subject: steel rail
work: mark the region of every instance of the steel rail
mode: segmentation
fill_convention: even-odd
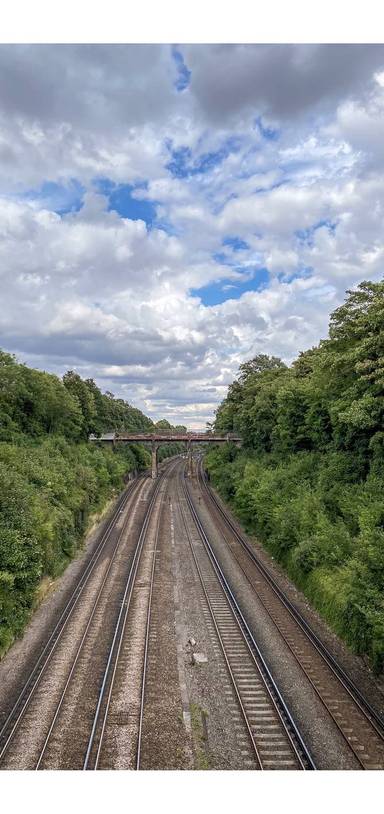
[[[131,599],[141,555],[155,504],[162,485],[168,470],[164,471],[158,479],[145,516],[129,572],[119,614],[117,620],[100,690],[91,731],[83,764],[83,770],[97,769],[101,751],[117,667],[130,607]],[[95,745],[97,731],[104,701],[106,701],[103,716],[100,735],[93,767],[91,765],[91,755]]]
[[[151,571],[150,582],[150,586],[148,604],[146,622],[145,645],[143,663],[142,678],[140,708],[139,724],[136,757],[136,770],[140,770],[141,750],[141,746],[144,714],[145,692],[148,661],[149,641],[150,627],[151,621],[152,603],[153,589],[156,566],[156,557],[161,519],[164,505],[164,500],[162,500],[157,519]],[[170,468],[172,472],[174,467]]]
[[[180,511],[190,548],[200,580],[204,595],[209,608],[214,626],[222,651],[232,684],[243,718],[256,758],[259,768],[262,769],[262,763],[258,748],[239,692],[238,688],[225,648],[214,614],[214,613],[204,582],[200,567],[193,549],[193,545],[181,501],[180,502]]]
[[[256,666],[262,678],[273,705],[296,755],[303,769],[316,769],[315,763],[290,711],[266,662],[225,576],[211,545],[195,508],[190,493],[183,481],[183,491],[196,526],[218,579],[229,601],[233,613]],[[290,732],[288,726],[293,730],[296,743]]]
[[[120,514],[127,506],[143,486],[143,481],[139,478],[125,491],[118,501],[117,505],[99,542],[80,579],[61,613],[59,618],[40,655],[29,675],[13,706],[0,730],[0,744],[5,735],[5,740],[0,751],[0,762],[4,756],[16,732],[20,722],[35,692],[76,606],[94,570]],[[106,575],[107,576],[117,551],[128,520],[126,519],[118,536]],[[15,717],[15,720],[8,735],[7,729]]]
[[[335,679],[339,682],[359,711],[384,743],[384,722],[382,718],[370,704],[352,680],[322,642],[296,607],[288,598],[278,584],[269,570],[257,556],[245,538],[238,530],[228,514],[222,507],[206,481],[202,468],[202,462],[200,461],[199,479],[203,486],[209,503],[213,506],[222,520],[248,555],[250,559],[289,614],[306,638],[314,648]],[[322,703],[329,713],[341,734],[363,769],[367,768],[364,761],[335,716],[308,673],[268,608],[262,597],[258,594],[260,601],[299,665],[305,674]],[[249,576],[242,566],[232,549],[232,553],[250,585],[256,590]],[[228,546],[228,540],[224,537]]]
[[[121,540],[126,527],[126,522],[120,533],[117,545],[110,560],[105,574],[94,601],[90,615],[72,663],[72,665],[63,689],[44,743],[37,762],[35,769],[38,770],[42,762],[56,722],[58,717],[70,683],[78,661],[82,653],[84,644],[86,640],[88,632],[98,607],[99,602],[112,567]]]

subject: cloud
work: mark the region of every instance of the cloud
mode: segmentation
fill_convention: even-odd
[[[326,335],[329,312],[343,300],[345,290],[364,278],[378,279],[382,276],[384,184],[383,46],[150,46],[0,46],[0,225],[1,345],[30,363],[61,374],[72,366],[151,415],[200,427],[211,415],[243,360],[260,351],[282,356],[287,362]]]
[[[342,103],[338,109],[336,121],[329,128],[329,132],[349,144],[354,151],[359,154],[362,164],[361,171],[367,172],[378,169],[382,170],[384,165],[384,87],[378,82],[378,87],[364,100],[358,100],[349,99]]]
[[[327,111],[346,95],[359,93],[375,71],[379,72],[384,67],[384,47],[380,45],[261,45],[254,47],[239,45],[193,46],[183,48],[185,60],[191,70],[191,91],[200,107],[213,123],[227,121],[232,117],[253,111],[268,115],[279,121],[293,118],[322,103]]]

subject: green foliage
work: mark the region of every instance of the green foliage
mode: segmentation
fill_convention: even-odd
[[[18,363],[14,357],[0,351],[0,656],[22,631],[32,609],[40,579],[44,576],[56,577],[66,566],[78,549],[92,513],[101,509],[116,489],[121,489],[128,471],[150,467],[150,452],[139,444],[117,445],[113,449],[87,442],[88,435],[114,429],[149,431],[154,427],[153,422],[139,411],[110,393],[103,395],[93,380],[84,380],[74,371],[66,372],[62,382],[55,376],[32,369]],[[162,447],[162,457],[179,451],[179,447]]]
[[[241,366],[238,379],[234,381],[216,414],[215,429],[223,431],[240,430],[245,441],[241,450],[231,445],[211,449],[206,456],[206,465],[214,482],[225,499],[229,500],[247,529],[258,536],[334,628],[356,652],[368,656],[378,672],[384,664],[384,283],[363,282],[355,292],[349,292],[346,302],[332,314],[328,339],[303,354],[287,369],[277,359],[260,356]]]
[[[4,649],[12,639],[12,634],[19,633],[25,622],[27,609],[32,600],[34,588],[42,572],[42,556],[34,526],[34,514],[31,504],[32,489],[17,472],[11,472],[0,460],[0,611],[2,622],[0,626],[0,649]]]
[[[0,440],[9,440],[21,433],[36,437],[46,434],[61,434],[71,438],[76,439],[80,437],[83,423],[83,417],[78,399],[70,394],[56,376],[33,370],[17,363],[13,357],[0,351]]]

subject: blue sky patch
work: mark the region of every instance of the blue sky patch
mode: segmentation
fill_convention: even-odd
[[[252,190],[253,194],[266,195],[275,189],[284,186],[288,184],[288,179],[283,179],[273,183],[268,186],[257,186]]]
[[[205,306],[212,306],[220,304],[231,299],[239,299],[242,295],[248,291],[259,291],[263,289],[268,285],[270,278],[268,270],[264,268],[256,270],[252,278],[233,280],[225,278],[214,282],[200,288],[190,290],[190,295],[199,297]]]
[[[314,224],[308,228],[296,230],[294,234],[298,239],[298,240],[301,245],[305,245],[311,248],[314,246],[314,237],[315,233],[319,228],[326,227],[330,233],[335,234],[337,223],[331,221],[327,219],[323,219]]]
[[[174,62],[175,63],[178,75],[174,85],[177,91],[180,92],[184,91],[190,84],[191,71],[187,67],[184,61],[182,53],[178,50],[177,46],[173,46],[171,51]]]
[[[226,140],[219,150],[206,152],[194,158],[191,149],[185,145],[173,150],[172,141],[168,140],[166,145],[171,155],[171,160],[166,166],[173,176],[179,178],[184,178],[206,173],[210,171],[219,164],[232,153],[240,151],[241,141],[239,138],[231,137]]]
[[[133,185],[125,184],[116,184],[108,179],[99,179],[94,183],[98,191],[105,195],[108,199],[108,211],[115,211],[123,218],[127,218],[131,220],[143,220],[150,228],[156,219],[156,202],[152,201],[137,199],[132,194],[135,189],[146,187],[145,183]]]
[[[303,266],[305,265],[299,267],[293,271],[288,273],[281,272],[277,274],[277,278],[281,284],[288,284],[292,283],[295,279],[306,279],[312,276],[314,270],[312,266]]]
[[[234,251],[248,250],[250,247],[247,242],[236,236],[232,237],[228,236],[228,237],[224,238],[222,242],[222,246],[229,246]]]
[[[39,188],[29,190],[21,196],[27,200],[38,202],[42,207],[61,215],[79,211],[82,206],[85,189],[76,179],[72,179],[66,184],[62,184],[54,182],[46,181]]]
[[[263,138],[268,141],[277,141],[279,137],[280,133],[278,129],[273,128],[263,124],[262,117],[260,116],[255,119],[255,126],[259,131]]]
[[[223,252],[217,252],[212,255],[213,260],[217,263],[221,265],[235,266],[236,262],[227,254]]]

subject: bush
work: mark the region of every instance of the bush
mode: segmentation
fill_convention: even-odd
[[[280,561],[296,584],[301,587],[317,609],[355,652],[369,657],[375,670],[380,672],[384,663],[383,629],[384,625],[384,487],[382,479],[373,472],[364,482],[354,483],[353,459],[349,453],[324,453],[302,452],[289,456],[283,463],[270,454],[256,457],[250,452],[238,451],[234,459],[226,448],[213,448],[206,454],[205,463],[214,484],[225,499],[229,499],[236,513],[248,531],[256,535],[276,559]]]

